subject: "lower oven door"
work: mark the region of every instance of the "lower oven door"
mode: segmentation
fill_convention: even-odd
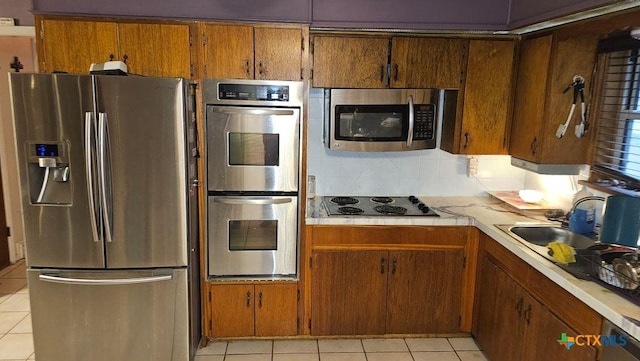
[[[266,277],[292,277],[296,275],[297,265],[297,217],[298,201],[296,196],[209,196],[208,201],[208,272],[210,277],[239,277],[243,278]]]

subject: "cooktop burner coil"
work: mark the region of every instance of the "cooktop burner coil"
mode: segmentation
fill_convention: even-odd
[[[331,198],[331,202],[332,202],[339,205],[345,205],[356,204],[360,202],[355,198],[351,197],[347,197],[341,196],[343,197],[335,197]]]
[[[338,212],[342,213],[340,214],[351,215],[359,215],[365,212],[360,208],[347,206],[343,206],[338,208]]]
[[[372,202],[386,204],[394,202],[392,201],[394,200],[390,197],[372,197],[371,200]]]
[[[392,215],[402,215],[406,213],[407,209],[403,207],[386,205],[380,205],[373,208],[378,212],[380,213]]]

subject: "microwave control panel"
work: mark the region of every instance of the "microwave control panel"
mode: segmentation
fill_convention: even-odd
[[[414,105],[414,129],[413,140],[429,140],[434,138],[435,130],[435,104],[425,104],[423,105]]]

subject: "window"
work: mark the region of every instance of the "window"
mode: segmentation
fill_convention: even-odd
[[[629,37],[629,41],[608,44],[607,51],[602,51],[599,60],[600,66],[604,71],[604,78],[602,84],[599,108],[597,112],[598,120],[594,159],[592,170],[599,178],[610,178],[624,181],[634,188],[640,183],[640,60],[639,55],[640,41],[635,41]]]

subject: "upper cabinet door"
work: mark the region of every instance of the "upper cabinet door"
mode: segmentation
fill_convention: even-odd
[[[204,60],[204,75],[208,78],[219,78],[254,79],[254,35],[252,26],[230,25],[202,24],[202,31],[204,38],[203,42],[204,46],[203,54]]]
[[[265,80],[287,80],[296,81],[302,79],[302,66],[303,36],[301,28],[289,28],[255,27],[255,78]]]
[[[471,154],[507,154],[507,149],[508,132],[510,123],[515,48],[515,42],[508,41],[472,40],[470,43],[464,96],[462,130],[460,136],[460,153]]]
[[[389,38],[383,38],[347,37],[315,36],[313,50],[313,86],[321,88],[387,88],[387,67],[389,51]]]
[[[118,32],[121,58],[124,62],[125,56],[129,73],[150,76],[191,78],[190,38],[188,25],[122,23],[118,25]]]
[[[410,37],[394,37],[392,41],[391,78],[391,88],[426,88],[457,89],[461,88],[462,75],[464,70],[468,40],[461,39],[426,38]]]
[[[510,144],[509,151],[512,156],[531,161],[538,161],[539,150],[542,143],[541,134],[545,110],[545,96],[552,42],[552,35],[522,41],[520,51],[520,61],[518,70]]]
[[[42,72],[52,72],[56,71],[72,73],[88,73],[91,63],[95,63],[109,61],[112,55],[115,61],[118,56],[118,48],[116,24],[109,22],[70,21],[64,20],[42,20],[40,32],[41,40],[38,53],[40,57],[39,65]]]

